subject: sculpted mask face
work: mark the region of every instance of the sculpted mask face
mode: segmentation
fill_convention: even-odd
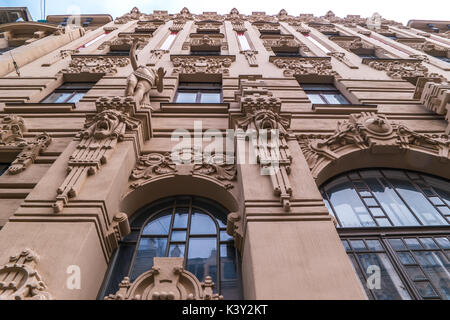
[[[94,137],[97,139],[102,139],[108,137],[112,134],[119,124],[120,122],[118,115],[110,111],[104,111],[97,116],[97,120],[94,131]]]

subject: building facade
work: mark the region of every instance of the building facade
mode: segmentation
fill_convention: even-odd
[[[353,14],[341,19],[330,12],[320,17],[309,14],[291,15],[284,10],[273,16],[259,11],[246,16],[235,9],[223,15],[212,12],[193,14],[186,8],[173,15],[164,10],[145,13],[136,8],[114,20],[110,15],[49,16],[44,24],[29,21],[0,24],[0,170],[0,299],[450,299],[450,84],[450,44],[448,22],[412,21],[406,26],[375,14],[367,19]]]

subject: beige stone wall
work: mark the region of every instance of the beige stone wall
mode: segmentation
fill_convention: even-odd
[[[413,96],[417,89],[404,64],[416,51],[345,19],[333,22],[337,30],[380,47],[397,59],[398,68],[393,74],[388,66],[378,70],[364,63],[361,58],[339,46],[313,27],[305,17],[249,16],[207,16],[181,14],[177,16],[141,15],[140,21],[129,15],[93,30],[70,31],[58,36],[52,35],[13,50],[22,75],[18,77],[8,61],[0,57],[0,117],[12,114],[22,118],[24,123],[23,139],[30,144],[37,135],[47,132],[52,142],[34,158],[24,171],[14,175],[5,172],[0,178],[0,263],[6,263],[9,257],[29,247],[40,257],[37,268],[52,297],[58,299],[96,299],[114,248],[113,218],[121,211],[130,216],[138,209],[163,196],[189,193],[213,198],[239,217],[235,227],[242,260],[243,293],[245,299],[365,299],[365,295],[342,245],[318,189],[318,185],[334,174],[347,170],[381,164],[385,166],[402,167],[436,174],[440,169],[449,172],[448,163],[438,162],[436,154],[428,152],[425,156],[441,166],[433,168],[399,154],[384,162],[367,154],[343,164],[331,165],[314,173],[298,141],[301,136],[326,137],[333,135],[339,122],[347,120],[350,114],[365,112],[383,114],[391,121],[402,123],[418,134],[444,134],[449,122],[444,116],[424,107],[419,97]],[[289,210],[283,207],[269,177],[261,175],[258,164],[239,164],[237,177],[230,188],[213,177],[196,176],[182,170],[172,177],[143,182],[135,191],[130,175],[141,154],[170,152],[176,143],[170,139],[173,130],[181,128],[193,132],[195,121],[201,121],[203,130],[214,129],[222,133],[236,127],[236,119],[242,118],[241,93],[246,81],[255,81],[281,103],[280,114],[290,116],[290,138],[287,143],[292,159],[289,181],[292,191]],[[76,181],[77,192],[56,212],[57,191],[65,182],[71,156],[83,139],[77,134],[83,130],[86,118],[97,114],[96,101],[102,97],[123,96],[132,67],[127,57],[106,56],[111,42],[130,34],[145,41],[138,53],[139,64],[165,68],[166,72],[161,93],[154,86],[150,91],[151,110],[137,104],[130,113],[142,123],[136,128],[126,130],[123,141],[117,141],[106,163],[102,163],[96,172]],[[306,72],[277,67],[273,61],[274,52],[265,47],[254,21],[278,19],[281,33],[290,35],[309,55],[309,64],[317,57],[328,57],[319,64],[332,67],[321,76],[308,66]],[[203,63],[197,63],[191,70],[174,66],[174,55],[187,55],[198,23],[206,19],[218,20],[221,34],[221,55],[231,56],[231,65],[205,71]],[[223,105],[176,105],[172,103],[180,80],[187,81],[218,79],[222,81]],[[297,80],[333,83],[352,104],[327,108],[313,107]],[[76,105],[39,103],[64,82],[74,81],[97,81],[95,85]],[[419,76],[449,79],[449,65],[431,58],[422,62]],[[66,268],[77,264],[82,270],[81,290],[68,290]],[[252,63],[241,50],[235,31],[238,19],[255,55]],[[0,162],[12,162],[23,149],[17,142],[14,148],[0,144]],[[151,37],[132,34],[140,22],[155,20],[156,28]],[[159,54],[155,52],[174,28],[180,31],[170,49]],[[387,23],[386,28],[406,35],[417,31]],[[441,46],[450,48],[448,41],[433,39]],[[421,151],[417,150],[417,159],[421,159]],[[338,59],[336,52],[346,54]],[[315,41],[327,49],[326,53]]]

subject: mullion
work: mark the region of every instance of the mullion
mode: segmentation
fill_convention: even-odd
[[[383,211],[384,215],[384,217],[377,217],[380,218],[387,218],[393,228],[395,226],[393,222],[385,210],[381,205],[377,198],[374,194],[371,188],[365,183],[372,197],[376,202],[378,205],[377,207],[379,208]],[[367,206],[369,210],[367,210],[372,214],[369,206]],[[377,224],[378,224],[378,221],[376,220],[374,216],[373,217]],[[377,179],[380,184],[383,185],[378,179],[379,178],[374,178]],[[362,178],[361,181],[363,181]]]
[[[434,204],[429,198],[423,191],[421,187],[416,182],[415,184],[414,180],[409,178],[409,175],[408,177],[412,182],[414,186],[420,190],[420,191],[427,199],[436,210],[442,216],[444,220],[448,222],[447,218],[438,208],[441,206],[446,206],[450,208],[447,204],[435,189],[420,175],[419,175],[421,179],[420,180],[429,188],[433,191],[435,195],[432,197],[438,197],[444,205],[440,205],[440,206]],[[418,180],[420,179],[415,179]]]
[[[363,286],[365,285],[369,292],[371,296],[371,298],[375,300],[376,299],[374,294],[372,291],[372,289],[367,288],[367,277],[366,273],[363,268],[359,258],[357,255],[357,252],[359,253],[360,251],[355,251],[352,245],[350,240],[364,240],[361,238],[362,239],[354,238],[356,239],[348,238],[344,238],[344,240],[347,240],[351,250],[352,251],[346,253],[348,254],[348,253],[352,254],[353,257],[355,262],[356,262],[361,274],[365,281],[366,282],[362,284]],[[366,252],[362,251],[360,252],[364,253]]]
[[[171,221],[169,226],[169,230],[167,236],[167,242],[166,246],[165,257],[167,257],[169,256],[169,252],[171,239],[172,229],[174,220],[175,212],[177,207],[176,198],[173,203],[173,205],[171,217]]]
[[[403,275],[403,277],[409,280],[408,282],[412,285],[415,290],[417,290],[417,296],[421,299],[426,299],[420,294],[418,289],[415,285],[415,281],[410,277],[407,271],[406,267],[400,260],[397,254],[399,252],[406,252],[410,253],[413,257],[416,263],[413,265],[407,265],[412,266],[419,267],[422,272],[427,280],[422,280],[422,282],[426,281],[430,283],[435,292],[438,292],[432,283],[428,275],[423,269],[415,255],[412,251],[408,246],[404,240],[404,236],[399,236],[395,237],[401,240],[406,249],[396,250],[391,246],[388,240],[392,238],[385,238],[387,244],[391,249],[394,254],[396,263],[400,271]],[[417,239],[419,237],[414,237]]]
[[[192,197],[190,197],[189,202],[188,217],[186,233],[186,240],[184,258],[184,265],[186,268],[187,264],[188,250],[189,249],[190,237],[191,224],[192,216]]]
[[[365,203],[363,198],[360,194],[354,183],[354,182],[347,174],[346,177],[350,182],[365,208],[366,208],[373,221],[375,222],[376,226],[379,226],[378,222],[373,215],[370,210],[368,205]],[[370,190],[367,185],[365,181],[362,179],[358,180],[362,182],[363,182],[366,187],[366,189]],[[364,227],[360,220],[358,215],[356,213],[356,216],[361,224],[362,227]]]
[[[331,209],[333,211],[334,215],[334,217],[337,221],[339,225],[339,227],[342,227],[342,224],[334,208],[334,207],[331,202],[328,195],[325,190],[323,190],[323,194],[326,196],[326,200],[327,199]]]
[[[412,209],[401,195],[397,190],[395,186],[393,185],[382,171],[383,170],[379,170],[379,171],[388,185],[391,187],[401,200],[411,213],[416,219],[421,226],[425,226]],[[407,178],[411,181],[411,179]]]

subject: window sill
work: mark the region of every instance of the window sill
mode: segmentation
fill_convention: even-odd
[[[229,105],[228,103],[161,103],[161,109],[163,112],[182,113],[228,113]]]
[[[377,105],[361,104],[312,104],[312,109],[315,113],[326,114],[349,114],[357,112],[372,112],[377,113]]]

